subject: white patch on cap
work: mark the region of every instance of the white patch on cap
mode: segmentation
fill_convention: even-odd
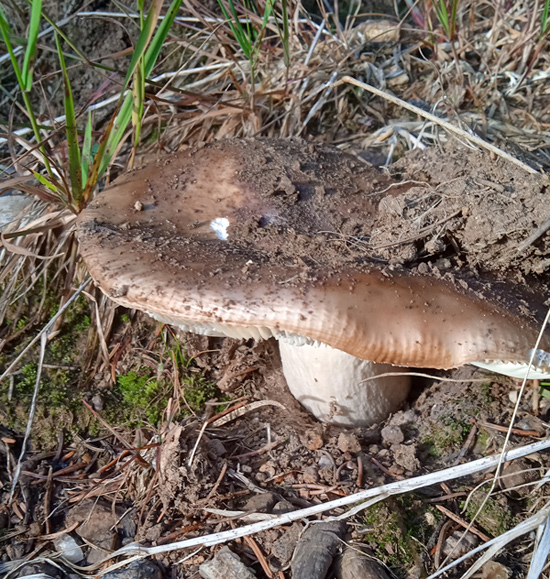
[[[230,224],[229,220],[226,218],[217,218],[210,222],[210,227],[215,233],[218,239],[225,241],[228,239],[228,234],[227,230]]]

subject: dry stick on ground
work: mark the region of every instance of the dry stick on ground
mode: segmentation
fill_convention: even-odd
[[[540,174],[540,173],[511,155],[471,133],[455,126],[451,123],[419,108],[395,96],[348,76],[344,76],[333,85],[337,86],[344,83],[351,84],[372,93],[428,120],[437,124],[450,132],[467,140],[482,148],[486,149],[495,154],[522,168],[529,173],[534,174]]]
[[[470,532],[476,535],[484,541],[487,542],[492,539],[475,527],[465,521],[460,517],[445,507],[441,505],[435,504],[436,508],[450,519],[457,523],[464,528],[469,528],[469,532]]]

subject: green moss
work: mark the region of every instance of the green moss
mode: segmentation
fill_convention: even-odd
[[[477,442],[476,446],[478,446],[483,452],[487,447],[487,445],[490,438],[490,434],[488,432],[481,430],[477,435]]]
[[[480,391],[482,399],[485,405],[489,405],[490,404],[494,401],[493,397],[491,393],[491,383],[489,382],[485,382],[480,385]]]
[[[214,398],[216,391],[214,383],[207,381],[202,374],[193,374],[183,379],[184,389],[184,396],[187,403],[194,412],[201,412],[204,408],[205,402]]]
[[[133,426],[146,424],[154,425],[159,424],[169,399],[173,394],[173,385],[166,380],[159,380],[152,375],[151,368],[140,368],[136,370],[132,370],[123,375],[118,375],[116,393],[121,397],[124,405],[123,412],[111,413],[111,418],[118,421],[122,420]],[[204,378],[202,374],[196,373],[191,374],[185,368],[180,375],[180,379],[186,404],[182,405],[181,416],[187,415],[191,412],[199,413],[203,411],[205,402],[213,398],[216,392],[215,385]]]
[[[391,568],[394,576],[400,579],[408,578],[408,570],[414,563],[422,567],[422,558],[428,542],[433,534],[435,527],[442,517],[441,513],[433,506],[428,504],[413,492],[380,502],[368,508],[365,512],[365,523],[368,529],[364,537],[374,555]]]
[[[135,422],[140,423],[144,419],[151,424],[156,425],[161,419],[163,410],[166,406],[168,400],[168,396],[161,384],[157,380],[152,378],[149,369],[143,369],[139,373],[133,370],[124,375],[120,375],[117,379],[118,391],[122,397],[127,410],[130,410],[129,414],[130,422]]]
[[[408,535],[399,507],[392,499],[375,504],[366,511],[365,523],[371,530],[364,535],[365,539],[374,550],[375,555],[392,569],[398,577],[406,577],[406,574],[401,575],[400,571],[409,568],[417,557],[416,546]]]
[[[499,536],[513,527],[516,523],[515,518],[511,512],[505,498],[503,497],[489,497],[480,513],[476,517],[475,524],[480,527],[490,535],[494,537]],[[485,499],[485,493],[478,491],[471,496],[466,509],[465,513],[469,520],[473,519]]]
[[[468,434],[471,432],[472,425],[464,420],[460,420],[452,416],[443,416],[438,422],[431,425],[431,431],[429,435],[424,438],[422,442],[427,446],[430,454],[436,457],[440,457],[445,455],[451,450],[460,448]]]

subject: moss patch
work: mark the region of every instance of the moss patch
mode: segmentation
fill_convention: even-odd
[[[433,507],[428,505],[414,494],[409,494],[375,504],[366,511],[365,522],[369,530],[364,536],[366,541],[379,559],[391,568],[396,577],[405,579],[408,575],[404,570],[421,561],[423,551],[442,515]]]

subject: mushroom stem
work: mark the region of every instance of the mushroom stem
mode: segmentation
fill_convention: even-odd
[[[365,361],[324,344],[297,346],[280,339],[279,344],[283,371],[291,393],[303,406],[319,420],[346,427],[370,426],[387,418],[389,414],[396,411],[407,396],[410,386],[410,377],[406,375],[376,378],[376,376],[389,372],[407,372],[407,369],[390,365]]]

